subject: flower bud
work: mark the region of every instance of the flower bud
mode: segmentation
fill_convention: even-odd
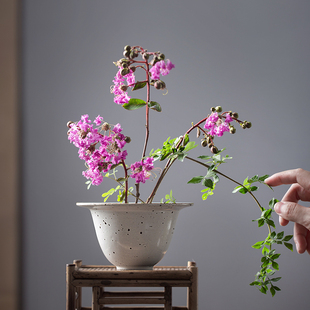
[[[201,142],[201,146],[204,147],[205,147],[209,144],[208,143],[204,138]]]
[[[128,136],[125,137],[125,142],[128,143],[132,142],[131,141],[131,138]]]
[[[154,66],[159,60],[157,56],[155,54],[151,62],[150,61],[150,65]]]
[[[158,57],[159,59],[164,60],[165,59],[165,55],[161,53],[158,55]]]
[[[124,51],[123,53],[124,57],[129,58],[130,54],[130,51]]]
[[[131,46],[130,45],[126,45],[124,48],[125,51],[130,51],[131,50]]]
[[[233,112],[233,115],[231,115],[235,118],[238,118],[239,116],[237,112]]]
[[[235,134],[236,130],[235,127],[231,126],[230,127],[230,132],[231,134]]]
[[[133,72],[137,71],[136,70],[136,67],[134,66],[130,66],[129,69]]]
[[[104,122],[102,126],[102,129],[106,131],[108,131],[110,129],[110,125],[106,122]]]
[[[91,146],[87,149],[87,153],[89,154],[92,154],[95,150],[95,145],[94,144],[90,145]]]
[[[127,68],[123,68],[121,71],[121,75],[124,76],[128,74],[129,72],[130,74],[130,70]]]
[[[166,88],[166,84],[162,81],[161,80],[157,80],[154,84],[154,87],[159,90],[161,89],[165,89]]]
[[[214,112],[216,111],[216,108],[215,107],[211,107],[211,111]]]
[[[247,128],[251,128],[252,127],[252,123],[250,122],[246,122],[246,126]]]
[[[67,124],[67,127],[70,128],[71,128],[71,125],[75,123],[71,121],[70,120]]]
[[[120,88],[121,90],[125,92],[126,90],[127,92],[128,86],[126,85],[122,85]]]
[[[148,60],[150,55],[147,53],[143,53],[142,56],[143,59]]]
[[[138,55],[138,53],[136,49],[132,50],[131,49],[130,56],[131,60],[132,59],[137,57]]]
[[[82,139],[86,138],[88,132],[81,130],[79,133],[79,134]]]
[[[215,108],[216,112],[222,112],[222,107],[220,106],[218,106]]]
[[[217,154],[218,152],[218,148],[216,146],[212,146],[211,148],[211,152],[214,154]]]

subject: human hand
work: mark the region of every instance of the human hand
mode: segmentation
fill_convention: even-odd
[[[306,250],[310,255],[310,208],[305,207],[298,204],[299,201],[310,201],[310,172],[299,168],[300,169],[289,170],[277,173],[271,176],[264,181],[270,186],[276,186],[284,184],[292,184],[289,189],[283,197],[281,202],[279,202],[274,206],[275,211],[279,216],[279,222],[281,226],[285,226],[291,221],[295,222],[294,229],[294,240],[296,247],[298,253],[304,253]]]

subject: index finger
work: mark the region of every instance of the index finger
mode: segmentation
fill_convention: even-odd
[[[309,191],[310,191],[310,172],[300,168],[296,169],[288,170],[281,172],[277,173],[271,176],[265,180],[265,183],[271,186],[276,186],[284,184],[291,184],[296,183],[300,184],[303,188]]]

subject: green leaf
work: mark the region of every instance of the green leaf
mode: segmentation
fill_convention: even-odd
[[[261,218],[259,219],[258,220],[258,227],[262,227],[264,225],[265,221],[265,220]]]
[[[213,189],[213,181],[210,179],[204,179],[202,183],[204,186],[209,188]]]
[[[123,104],[123,107],[128,110],[135,110],[140,108],[146,105],[146,102],[143,100],[139,99],[131,98],[128,103]]]
[[[259,179],[258,175],[256,175],[254,176],[247,181],[250,183],[257,182]]]
[[[278,202],[280,201],[274,198],[273,199],[269,201],[269,206],[270,208],[274,208],[274,205]]]
[[[278,278],[273,278],[269,280],[273,282],[278,282],[281,278],[282,277],[276,277]]]
[[[266,178],[267,179],[269,176],[270,175],[266,175],[259,177],[259,182],[264,182]]]
[[[257,191],[258,189],[258,187],[257,186],[253,186],[249,188],[249,191],[254,192],[252,191]]]
[[[132,91],[140,89],[146,86],[147,83],[145,82],[138,82],[140,81],[136,82],[134,88],[133,87]]]
[[[148,104],[148,106],[149,108],[158,112],[161,112],[162,110],[161,106],[159,105],[160,104],[154,101],[150,101]]]
[[[279,258],[281,254],[279,253],[278,253],[271,255],[270,259],[271,258],[273,260],[278,259]]]
[[[188,180],[187,184],[197,184],[201,182],[204,178],[204,176],[196,176],[198,177],[193,177],[189,182]]]
[[[185,147],[184,152],[188,152],[188,151],[197,147],[197,143],[196,145],[194,141],[191,141],[187,143]]]
[[[252,248],[260,249],[264,243],[264,241],[261,241],[257,242],[253,245],[252,244]]]
[[[282,239],[284,236],[284,231],[283,231],[279,233],[278,233],[276,237],[278,239]]]
[[[244,187],[242,187],[239,191],[239,193],[244,194],[245,194],[249,191]]]
[[[271,219],[266,219],[266,223],[274,228],[276,228],[274,221],[270,220]]]
[[[276,293],[275,289],[272,287],[270,287],[270,292],[272,296],[273,297]]]
[[[237,192],[242,188],[244,188],[242,186],[239,186],[235,187],[235,188],[232,192],[232,193],[236,193]]]
[[[284,241],[286,242],[287,241],[291,240],[293,237],[293,235],[288,235],[284,237],[283,240]]]
[[[186,146],[188,143],[190,141],[189,136],[188,134],[185,134],[183,141],[183,146]]]
[[[279,266],[278,263],[274,262],[272,262],[272,267],[277,270],[279,270]]]
[[[209,160],[213,157],[205,155],[204,155],[200,156],[197,158],[204,160]]]
[[[293,251],[293,245],[290,243],[284,242],[284,244],[289,250]]]

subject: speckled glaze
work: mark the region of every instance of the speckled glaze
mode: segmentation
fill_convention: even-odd
[[[164,256],[168,248],[174,232],[177,218],[180,210],[184,208],[192,205],[192,203],[162,204],[158,203],[146,204],[130,204],[108,203],[77,203],[78,206],[88,208],[91,213],[96,233],[101,249],[108,260],[119,270],[131,270],[152,269]]]

